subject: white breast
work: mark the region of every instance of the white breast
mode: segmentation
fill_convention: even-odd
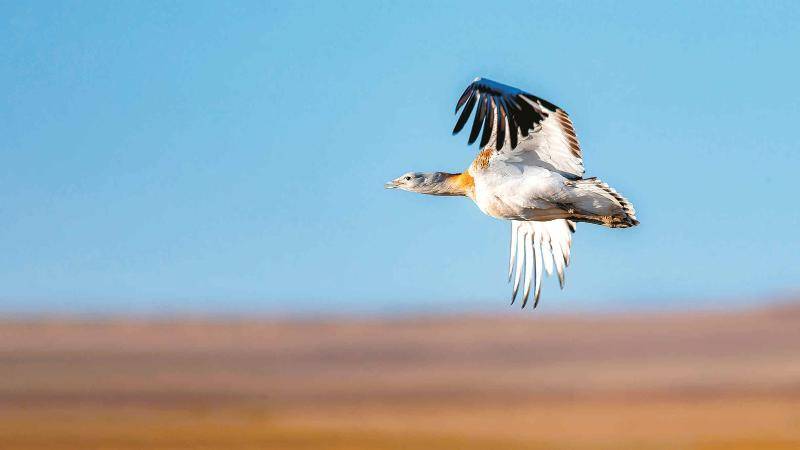
[[[474,201],[481,211],[490,216],[510,220],[533,220],[539,212],[546,215],[548,210],[552,210],[559,197],[563,196],[565,178],[544,168],[529,166],[520,168],[516,166],[499,164],[493,164],[486,170],[469,171],[474,179],[475,188]]]

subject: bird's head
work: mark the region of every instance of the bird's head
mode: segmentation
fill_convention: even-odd
[[[426,178],[426,174],[415,172],[408,172],[393,180],[385,184],[384,187],[388,189],[400,189],[413,192],[418,192],[420,188],[424,188],[429,182]]]
[[[435,195],[466,195],[462,186],[460,186],[457,180],[461,174],[453,174],[441,172],[430,172],[426,173],[414,172],[408,172],[393,180],[383,186],[388,189],[400,189],[412,192]]]
[[[388,189],[400,189],[412,192],[425,193],[433,193],[439,185],[443,182],[446,177],[444,173],[440,172],[427,173],[413,172],[408,172],[393,180],[383,186]]]

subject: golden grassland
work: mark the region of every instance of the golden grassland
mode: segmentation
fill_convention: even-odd
[[[271,320],[41,320],[0,322],[0,448],[22,449],[579,449],[800,449],[800,307],[783,307],[752,311],[611,316],[547,316],[525,313],[499,317],[479,316],[275,321]]]

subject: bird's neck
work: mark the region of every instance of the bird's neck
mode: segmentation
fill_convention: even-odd
[[[454,174],[444,173],[441,181],[432,186],[424,193],[432,195],[453,196],[465,196],[472,197],[474,192],[474,178],[467,172]]]

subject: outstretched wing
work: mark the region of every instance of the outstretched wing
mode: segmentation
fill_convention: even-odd
[[[540,166],[559,173],[570,179],[581,178],[584,172],[581,149],[572,122],[565,111],[552,103],[516,88],[482,78],[478,78],[469,85],[460,98],[456,106],[456,114],[463,107],[452,134],[460,132],[468,121],[470,116],[477,105],[468,141],[469,145],[474,143],[480,134],[480,145],[482,149],[493,148],[492,157],[505,159],[516,163]]]
[[[562,290],[564,283],[564,268],[569,265],[572,234],[575,230],[575,222],[559,219],[544,222],[532,221],[512,221],[511,248],[509,267],[509,283],[514,277],[514,284],[512,298],[512,305],[517,295],[524,267],[525,277],[524,284],[523,309],[527,303],[532,283],[534,284],[534,309],[538,304],[541,286],[543,266],[548,275],[552,275],[554,265]]]

